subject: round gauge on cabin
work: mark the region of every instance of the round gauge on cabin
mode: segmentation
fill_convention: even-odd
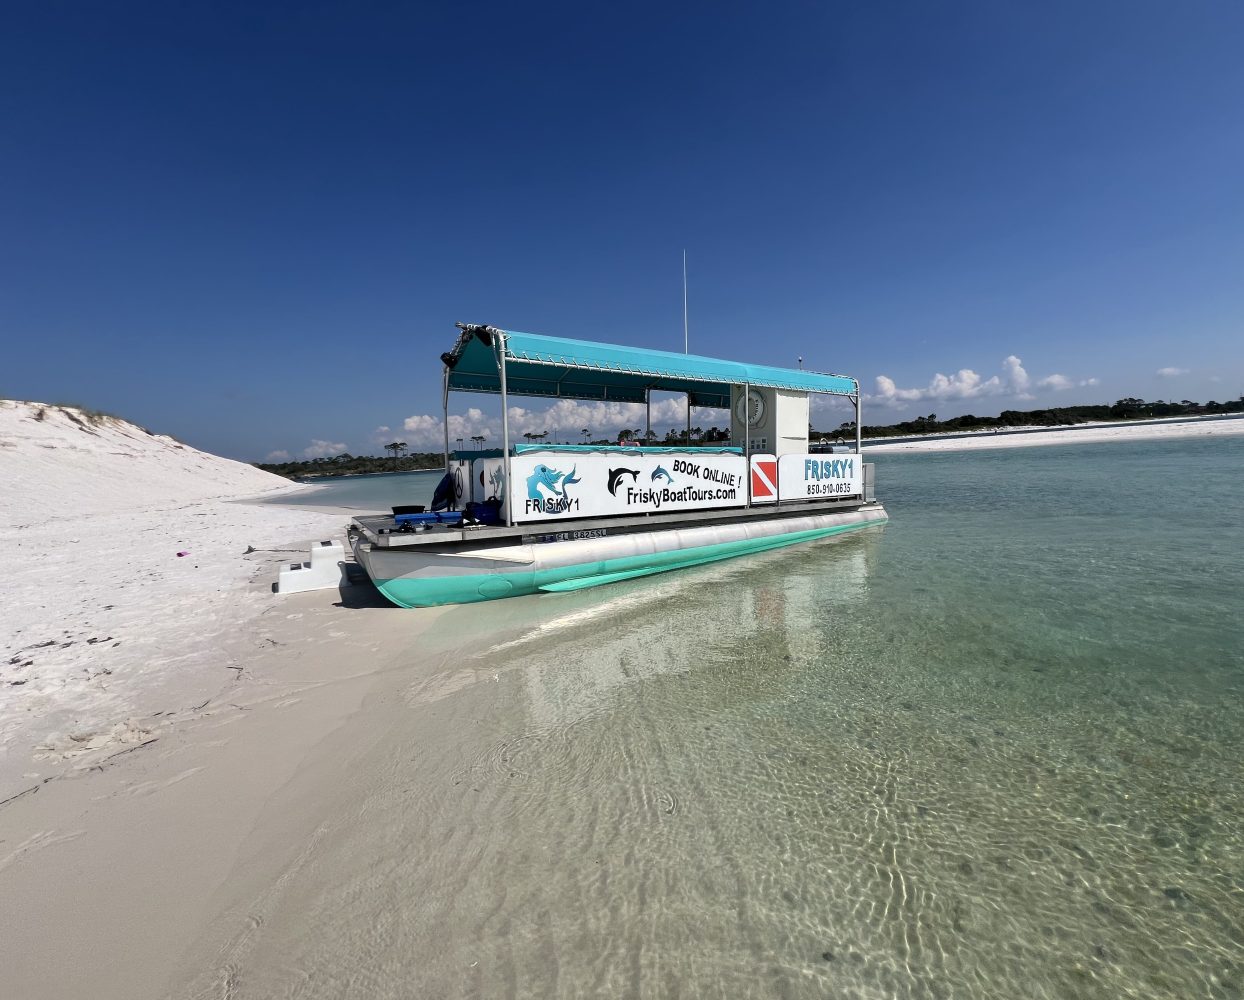
[[[765,403],[763,398],[759,393],[748,391],[746,398],[740,396],[735,405],[735,416],[738,421],[750,427],[758,427],[762,422],[765,415]]]

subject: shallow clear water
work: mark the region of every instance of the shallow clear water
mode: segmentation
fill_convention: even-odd
[[[299,494],[286,495],[263,502],[284,505],[320,505],[383,511],[397,505],[430,504],[435,487],[444,474],[442,469],[409,472],[383,473],[355,476],[343,476],[311,481],[306,484],[316,487]]]
[[[440,667],[414,669],[370,707],[370,736],[349,789],[324,789],[323,826],[275,895],[239,966],[237,996],[466,997],[1239,997],[1244,994],[1244,518],[1244,439],[1192,443],[1085,446],[879,457],[878,487],[893,520],[885,528],[708,568],[589,591],[452,610],[411,660],[444,654]],[[487,626],[507,633],[462,650]]]

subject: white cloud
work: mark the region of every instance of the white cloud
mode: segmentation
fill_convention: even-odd
[[[266,462],[288,462],[290,458],[290,453],[286,450],[275,450],[268,453],[265,459]]]
[[[894,403],[900,401],[913,401],[924,397],[925,390],[917,389],[899,389],[893,379],[883,375],[878,375],[875,380],[876,394],[869,396],[870,400],[879,400],[885,402]]]
[[[811,418],[814,422],[840,415],[844,418],[854,418],[854,404],[852,400],[841,396],[821,394],[813,394],[810,399]]]
[[[313,439],[311,443],[303,452],[304,458],[311,459],[332,457],[346,452],[346,443],[336,443],[319,439]]]
[[[876,381],[877,392],[870,399],[890,404],[928,400],[963,399],[998,394],[1003,391],[1003,383],[997,375],[985,380],[973,370],[963,368],[953,375],[935,374],[926,388],[900,389],[893,380],[886,376],[877,376]]]
[[[924,388],[902,388],[890,377],[883,375],[876,376],[876,392],[868,397],[872,401],[896,407],[906,403],[933,400],[959,400],[990,396],[1008,396],[1021,400],[1031,400],[1035,398],[1031,391],[1034,383],[1018,356],[1010,355],[1001,362],[1002,374],[985,378],[972,369],[964,368],[951,375],[936,373]],[[1037,380],[1035,387],[1059,392],[1075,385],[1092,386],[1099,382],[1095,377],[1077,382],[1067,376],[1056,373]]]
[[[1181,376],[1189,373],[1189,369],[1176,367],[1164,367],[1157,370],[1156,375],[1160,377],[1167,378]]]
[[[571,439],[580,436],[583,428],[588,429],[592,438],[614,437],[620,429],[643,429],[645,425],[645,405],[637,403],[559,400],[545,410],[531,410],[521,407],[510,407],[511,428],[516,428],[520,434],[527,431],[556,433],[556,438]],[[687,405],[685,399],[670,398],[652,402],[651,423],[653,431],[662,433],[670,427],[686,427]],[[692,407],[693,424],[721,425],[729,420],[726,411],[706,408]]]
[[[472,407],[463,414],[450,414],[448,419],[449,435],[452,446],[461,437],[466,443],[473,436],[484,435],[489,442],[496,442],[500,440],[499,420],[486,417],[480,409]],[[403,425],[407,440],[413,450],[440,449],[444,443],[444,423],[441,417],[429,415],[415,415],[405,418]]]
[[[403,428],[410,443],[418,445],[431,443],[443,437],[443,425],[441,419],[428,415],[414,415],[404,419]]]
[[[630,403],[559,400],[544,410],[531,410],[518,406],[510,408],[511,427],[517,429],[519,433],[548,431],[553,436],[564,440],[581,437],[581,429],[586,428],[592,438],[607,436],[623,428],[633,429],[644,425],[644,407],[640,404]],[[663,421],[657,416],[671,410],[670,404],[676,404],[681,419],[685,422],[686,407],[684,401],[664,400],[653,405],[653,420],[655,425]]]
[[[478,408],[472,407],[467,410],[465,414],[450,413],[448,420],[449,432],[451,440],[461,437],[465,442],[473,436],[483,436],[494,441],[499,440],[501,436],[499,420],[495,424]],[[442,425],[437,421],[438,428]]]
[[[642,430],[645,424],[645,405],[636,403],[566,400],[558,400],[550,406],[540,409],[513,405],[508,410],[511,438],[520,442],[524,433],[548,433],[549,440],[582,441],[582,428],[588,428],[592,439],[615,438],[621,429]],[[487,417],[478,408],[471,408],[464,414],[450,414],[448,419],[451,447],[460,436],[466,443],[473,436],[483,434],[486,438],[486,446],[500,447],[502,436],[500,417]],[[444,424],[441,416],[415,415],[405,419],[403,426],[411,447],[438,448],[443,445]],[[651,408],[652,430],[661,436],[671,427],[685,428],[687,411],[686,400],[674,398],[654,401]],[[695,427],[729,427],[728,411],[706,408],[692,407],[692,419]]]
[[[394,440],[394,433],[391,427],[387,425],[380,425],[372,431],[369,439],[372,444],[382,446],[386,445]]]
[[[1004,359],[1003,366],[1006,375],[1005,382],[1011,389],[1013,393],[1021,399],[1029,399],[1034,398],[1028,394],[1030,379],[1018,357],[1012,355]]]
[[[1083,387],[1093,387],[1098,385],[1101,381],[1096,377],[1090,377],[1080,381],[1078,384]]]

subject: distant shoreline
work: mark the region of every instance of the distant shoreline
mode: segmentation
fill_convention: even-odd
[[[870,439],[866,437],[862,442],[864,450],[880,447],[895,451],[946,451],[1068,443],[1093,443],[1118,440],[1138,440],[1228,434],[1244,434],[1244,413],[1230,413],[1113,421],[1092,421],[1078,424],[1000,428]],[[290,479],[294,484],[315,485],[324,480],[356,479],[403,475],[420,472],[444,472],[443,467],[357,473],[309,473]],[[1205,425],[1220,423],[1233,425],[1225,428],[1206,429]],[[1074,442],[1061,436],[1070,433],[1076,435]]]
[[[427,472],[436,473],[443,473],[445,468],[437,466],[427,468],[383,471],[359,473],[311,473],[299,475],[289,480],[296,484],[313,485],[322,480],[357,479],[390,476],[404,475]]]
[[[1244,435],[1244,414],[1214,414],[1191,417],[1163,418],[1135,421],[1105,421],[1054,427],[1036,427],[999,429],[896,438],[864,439],[864,450],[881,449],[888,452],[958,451],[1065,444],[1080,444],[1240,435]]]

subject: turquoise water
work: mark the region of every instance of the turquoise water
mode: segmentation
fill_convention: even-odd
[[[282,901],[251,936],[239,979],[253,996],[1027,998],[1237,998],[1244,994],[1244,505],[1244,438],[1191,442],[1067,446],[970,453],[875,456],[889,526],[760,557],[576,594],[541,596],[448,611],[410,653],[410,672],[372,701],[350,789],[320,789],[326,831],[282,883]]]
[[[440,469],[422,471],[336,477],[324,480],[309,481],[313,487],[300,494],[289,495],[265,502],[281,504],[338,506],[370,511],[386,511],[396,505],[430,504],[434,489],[444,473]]]

